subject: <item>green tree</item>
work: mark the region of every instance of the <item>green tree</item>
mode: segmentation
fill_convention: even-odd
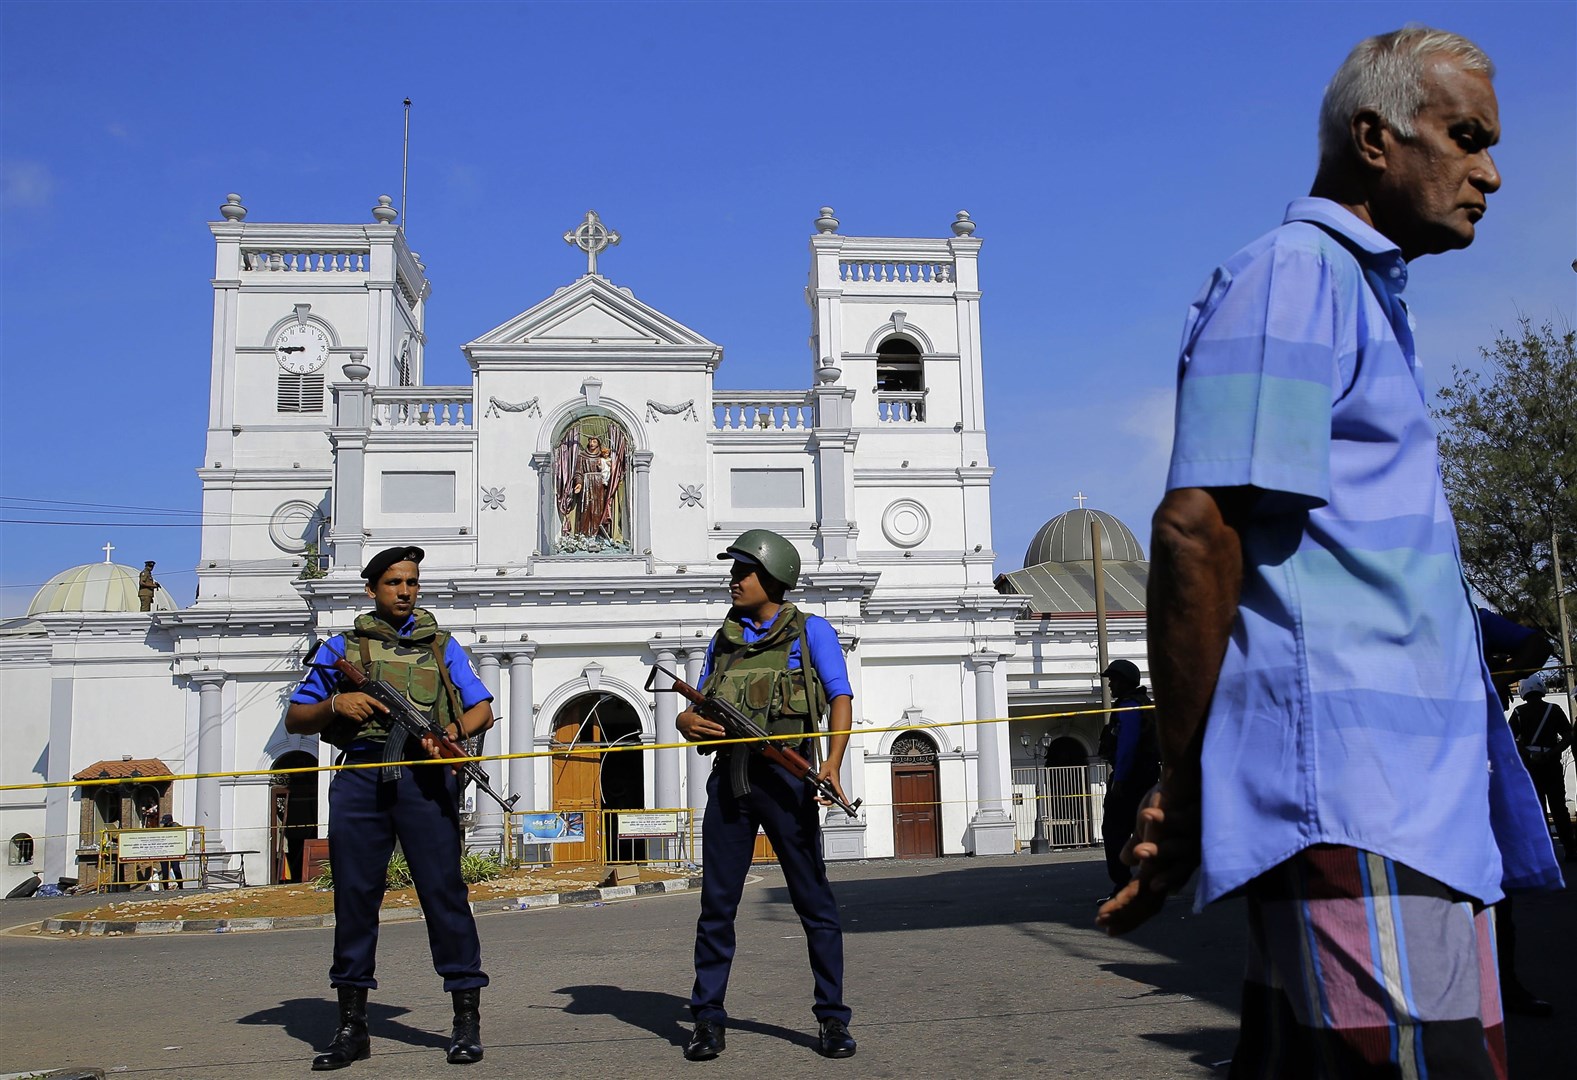
[[[1559,635],[1552,539],[1557,532],[1569,615],[1576,615],[1577,525],[1577,330],[1556,331],[1549,322],[1536,327],[1524,316],[1518,333],[1499,332],[1493,347],[1479,349],[1485,362],[1481,371],[1455,368],[1452,384],[1441,389],[1435,414],[1441,425],[1439,447],[1445,488],[1457,520],[1466,575],[1471,585],[1498,610],[1520,622],[1541,626],[1556,640]]]

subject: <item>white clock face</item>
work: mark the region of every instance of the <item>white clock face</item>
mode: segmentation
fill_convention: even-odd
[[[311,324],[292,324],[280,331],[276,337],[274,347],[277,361],[284,370],[298,374],[309,374],[322,369],[328,357],[330,344],[327,335],[319,328]]]

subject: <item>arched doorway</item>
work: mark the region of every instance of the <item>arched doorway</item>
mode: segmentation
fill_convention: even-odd
[[[928,736],[919,732],[904,732],[893,742],[891,768],[895,848],[895,856],[900,859],[936,858],[941,856],[940,803],[937,744]]]
[[[270,842],[272,881],[301,883],[305,870],[304,852],[307,841],[316,837],[318,829],[318,773],[314,771],[275,776],[270,789]],[[318,764],[317,756],[301,751],[291,751],[275,759],[273,769],[315,768]]]
[[[609,692],[593,691],[571,698],[554,717],[554,746],[567,752],[555,754],[552,763],[552,807],[558,813],[584,813],[586,843],[553,845],[554,861],[571,863],[640,858],[644,853],[644,841],[620,841],[613,829],[604,836],[602,810],[637,809],[644,805],[644,755],[638,752],[587,753],[585,747],[639,745],[641,730],[639,715],[629,703]]]
[[[1073,738],[1065,736],[1051,742],[1046,751],[1045,764],[1046,768],[1054,768],[1074,766],[1084,766],[1088,764],[1088,755],[1082,743]]]

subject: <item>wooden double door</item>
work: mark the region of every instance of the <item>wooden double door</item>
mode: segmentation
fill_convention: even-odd
[[[895,856],[900,859],[936,858],[941,856],[941,834],[938,765],[934,759],[928,762],[900,763],[895,760],[892,766],[892,778]]]

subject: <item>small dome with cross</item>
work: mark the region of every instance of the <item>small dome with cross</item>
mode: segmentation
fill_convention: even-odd
[[[1092,520],[1099,520],[1101,527],[1101,554],[1103,561],[1140,562],[1146,558],[1135,535],[1121,520],[1106,512],[1088,508],[1080,507],[1061,514],[1045,523],[1035,535],[1026,552],[1023,565],[1029,567],[1049,562],[1062,563],[1091,561],[1093,557],[1090,524]]]

